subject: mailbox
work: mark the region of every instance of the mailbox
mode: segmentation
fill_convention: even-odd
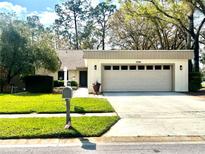
[[[69,100],[71,97],[72,99],[73,93],[73,91],[71,87],[65,87],[63,90],[62,94],[62,98],[66,98],[64,99]]]

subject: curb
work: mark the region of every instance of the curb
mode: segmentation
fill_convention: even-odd
[[[66,113],[49,114],[41,113],[32,113],[30,114],[0,114],[0,119],[6,119],[4,118],[9,119],[24,118],[44,118],[59,117],[66,117]],[[71,117],[90,117],[94,116],[98,117],[105,116],[117,116],[116,112],[103,112],[101,113],[70,113]]]
[[[146,136],[126,137],[122,137],[119,136],[115,137],[97,137],[79,138],[61,139],[57,138],[47,139],[4,139],[0,140],[0,147],[35,147],[62,146],[78,146],[94,144],[120,144],[125,143],[123,144],[130,143],[176,143],[174,142],[183,143],[204,143],[205,145],[205,136]]]

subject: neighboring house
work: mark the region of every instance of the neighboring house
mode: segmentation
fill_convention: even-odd
[[[84,58],[86,62],[88,69],[88,88],[89,92],[93,92],[92,84],[96,82],[96,81],[102,84],[101,89],[102,92],[111,91],[169,91],[173,91],[184,92],[188,91],[188,60],[193,59],[194,55],[193,51],[171,50],[160,50],[156,51],[146,50],[134,51],[113,50],[109,51],[84,51]]]
[[[38,73],[35,74],[40,74],[49,75],[54,77],[54,80],[64,80],[64,67],[66,67],[68,71],[68,80],[72,80],[77,81],[78,85],[82,87],[87,87],[87,70],[84,59],[83,58],[83,51],[81,50],[58,50],[57,53],[62,64],[61,63],[61,67],[59,71],[55,73],[52,73],[42,69],[36,72]]]
[[[104,92],[113,91],[111,92],[120,91],[126,91],[124,92],[133,91],[173,91],[184,92],[188,91],[188,60],[193,59],[194,55],[193,51],[187,50],[126,50],[119,50],[99,51],[101,50],[93,51],[95,50],[87,51],[71,51],[61,50],[57,52],[62,63],[61,69],[57,72],[53,74],[47,73],[47,75],[53,75],[55,80],[63,80],[64,76],[63,68],[67,66],[68,72],[68,80],[74,80],[78,82],[80,86],[84,87],[88,86],[88,90],[91,94],[93,91],[93,83],[97,82],[101,83],[101,91]],[[46,71],[42,72],[40,73],[46,74]]]

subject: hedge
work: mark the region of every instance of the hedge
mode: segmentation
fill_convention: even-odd
[[[33,93],[52,93],[53,91],[53,77],[49,76],[41,75],[34,75],[32,76],[28,76],[24,77],[25,86],[27,91]]]
[[[56,87],[60,87],[64,86],[64,81],[62,80],[54,80],[53,84],[55,88]]]
[[[78,83],[75,81],[70,81],[71,85],[71,87],[78,87]]]
[[[202,88],[201,84],[202,80],[202,74],[199,72],[190,72],[189,75],[189,91],[194,92],[195,92]]]
[[[53,82],[55,88],[56,87],[60,87],[64,86],[64,81],[62,80],[56,80]],[[75,81],[69,81],[71,85],[71,87],[78,87],[78,83]]]

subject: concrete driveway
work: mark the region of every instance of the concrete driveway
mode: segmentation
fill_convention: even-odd
[[[205,135],[205,101],[198,99],[195,97],[180,93],[168,92],[137,92],[135,93],[104,93],[105,97],[109,100],[114,108],[121,118],[121,120],[108,131],[104,136],[165,136],[172,135],[176,136],[180,135],[190,136],[201,135]]]

